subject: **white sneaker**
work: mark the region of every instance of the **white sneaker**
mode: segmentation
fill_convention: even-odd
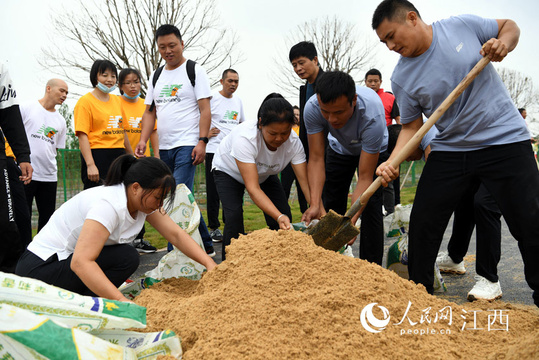
[[[448,254],[447,252],[440,252],[436,260],[436,264],[438,265],[440,272],[445,273],[452,273],[461,275],[467,273],[463,261],[459,263],[455,263]]]
[[[476,283],[470,292],[468,293],[467,298],[469,301],[480,300],[485,300],[490,301],[501,298],[502,294],[501,287],[499,281],[494,283],[481,276],[475,275]]]

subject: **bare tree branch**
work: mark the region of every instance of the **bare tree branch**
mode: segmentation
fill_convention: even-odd
[[[536,107],[539,102],[539,92],[535,89],[532,78],[514,70],[501,67],[496,69],[507,89],[512,100],[517,108],[524,108],[531,109]]]
[[[281,49],[278,53],[283,55],[278,58],[274,58],[276,81],[284,95],[297,97],[298,89],[304,82],[294,72],[287,55],[293,45],[301,41],[312,41],[317,48],[319,65],[325,70],[338,70],[346,72],[359,82],[363,79],[363,72],[369,69],[364,68],[370,65],[376,53],[376,47],[377,43],[358,34],[353,23],[346,22],[336,17],[315,18],[300,25],[287,36]]]
[[[237,37],[234,32],[220,27],[215,0],[95,0],[91,1],[79,0],[79,8],[77,12],[55,14],[52,22],[55,33],[51,35],[53,46],[42,50],[42,56],[39,62],[42,67],[49,69],[65,78],[72,84],[83,87],[88,87],[88,76],[92,63],[98,59],[108,59],[120,69],[128,67],[139,69],[143,75],[142,84],[144,95],[147,88],[147,80],[155,69],[163,63],[155,42],[155,32],[161,24],[174,24],[179,28],[185,45],[185,56],[194,60],[206,69],[212,86],[218,83],[224,65],[230,66],[240,61],[242,56],[237,51]]]

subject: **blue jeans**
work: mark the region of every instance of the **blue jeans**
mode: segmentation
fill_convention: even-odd
[[[192,193],[193,190],[194,178],[196,166],[192,164],[193,160],[190,156],[195,146],[181,146],[168,150],[160,150],[160,157],[168,166],[172,172],[177,184],[185,184]],[[202,240],[206,249],[213,247],[213,243],[202,215],[200,218],[199,230]],[[167,249],[171,252],[172,246],[169,242]]]

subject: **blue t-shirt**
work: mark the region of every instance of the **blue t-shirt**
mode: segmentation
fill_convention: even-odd
[[[385,112],[381,99],[372,89],[364,87],[356,86],[357,99],[356,106],[352,116],[342,128],[338,129],[331,127],[321,113],[317,96],[312,96],[306,104],[304,114],[304,118],[307,134],[313,134],[329,130],[328,139],[330,147],[336,152],[342,155],[352,155],[356,156],[360,155],[362,150],[370,154],[375,154],[387,150],[388,134],[385,119]]]
[[[401,57],[392,75],[392,88],[395,94],[401,114],[401,123],[406,124],[424,115],[430,117],[436,109],[481,58],[480,51],[482,44],[492,38],[497,38],[498,26],[496,20],[483,18],[472,15],[463,15],[439,21],[432,24],[433,40],[428,50],[419,56],[412,58]],[[529,139],[530,135],[524,122],[492,64],[488,64],[484,69],[437,122],[435,126],[439,132],[432,142],[430,147],[434,151],[472,151],[495,145],[513,143]]]

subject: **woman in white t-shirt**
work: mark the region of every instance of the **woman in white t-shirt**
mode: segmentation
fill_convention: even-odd
[[[263,101],[258,113],[258,122],[248,121],[236,126],[221,142],[213,160],[214,177],[226,220],[223,237],[223,261],[225,257],[225,247],[230,244],[231,239],[244,232],[243,211],[243,197],[245,188],[254,202],[264,213],[267,225],[272,229],[290,229],[291,211],[285,194],[277,175],[291,162],[294,171],[304,193],[309,194],[306,159],[303,147],[297,135],[291,131],[295,122],[293,108],[281,95],[272,93]]]
[[[117,289],[139,266],[139,253],[130,244],[141,229],[146,220],[170,242],[186,255],[211,270],[217,265],[195,241],[168,216],[163,209],[163,201],[170,194],[167,205],[172,205],[176,183],[167,165],[159,159],[150,157],[137,159],[131,155],[123,155],[113,162],[103,186],[95,187],[81,192],[62,205],[53,215],[45,226],[34,238],[18,262],[16,270],[17,275],[34,278],[79,294],[96,296],[121,301],[130,301]]]

